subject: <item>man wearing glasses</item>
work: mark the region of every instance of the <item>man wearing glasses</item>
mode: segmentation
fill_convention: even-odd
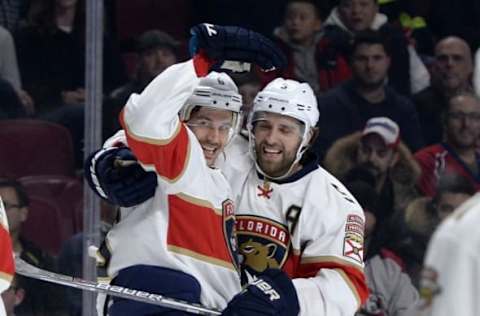
[[[6,216],[8,220],[13,252],[29,263],[44,269],[53,270],[54,264],[54,259],[45,252],[36,246],[34,240],[30,241],[25,239],[21,236],[21,231],[22,223],[27,219],[29,211],[29,198],[22,185],[17,180],[5,179],[0,179],[0,197],[2,198]],[[22,286],[26,292],[26,296],[22,303],[16,307],[16,313],[48,313],[52,314],[56,311],[61,311],[63,302],[60,298],[59,288],[38,280],[22,278]]]
[[[415,154],[415,158],[422,168],[422,174],[417,185],[424,195],[434,196],[436,190],[436,186],[439,176],[443,173],[451,172],[460,174],[470,180],[475,186],[477,190],[480,189],[480,156],[476,149],[476,145],[480,136],[480,99],[472,93],[468,92],[462,92],[450,98],[446,109],[443,115],[444,135],[444,141],[440,143],[429,146],[420,150]]]

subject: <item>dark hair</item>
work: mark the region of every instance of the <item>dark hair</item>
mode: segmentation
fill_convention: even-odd
[[[304,3],[312,5],[314,7],[316,16],[321,19],[325,18],[328,11],[323,2],[312,0],[289,0],[286,5],[285,10],[286,12],[286,10],[290,4],[295,3]]]
[[[25,189],[21,183],[16,180],[7,178],[0,178],[0,188],[13,188],[16,193],[19,203],[20,206],[25,207],[23,206],[28,206],[30,202],[27,194]]]
[[[476,190],[474,186],[470,180],[463,176],[457,173],[453,172],[448,172],[440,175],[439,179],[436,186],[436,194],[433,196],[432,203],[435,204],[440,200],[443,194],[448,193],[465,194],[471,196],[475,194]]]
[[[232,73],[230,76],[237,86],[238,87],[239,87],[246,84],[256,84],[261,85],[261,81],[259,76],[258,76],[256,72],[247,72],[245,73]]]
[[[345,186],[356,199],[364,211],[368,211],[377,217],[378,213],[378,195],[372,185],[362,180],[352,180],[346,183],[345,181]]]
[[[377,44],[383,46],[385,53],[389,56],[391,56],[391,50],[385,37],[383,33],[373,30],[367,30],[361,31],[356,33],[350,48],[350,58],[351,58],[359,46],[363,44],[370,45],[375,45]]]

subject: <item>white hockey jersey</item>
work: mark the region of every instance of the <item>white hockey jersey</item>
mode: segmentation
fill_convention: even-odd
[[[340,316],[353,315],[369,294],[363,272],[363,252],[364,214],[359,204],[341,183],[326,171],[314,163],[305,167],[286,182],[282,183],[269,182],[261,179],[248,152],[248,144],[240,135],[227,147],[224,159],[216,161],[224,172],[236,196],[236,209],[238,245],[240,254],[244,257],[242,268],[252,273],[259,273],[268,268],[282,268],[293,280],[299,300],[302,316]]]
[[[449,315],[476,316],[480,315],[480,302],[479,298],[480,288],[480,231],[478,227],[480,223],[480,193],[478,193],[464,203],[441,224],[433,235],[428,247],[421,279],[421,288],[420,292],[422,301],[419,314],[423,316],[445,316]]]
[[[122,220],[107,234],[107,243],[111,251],[110,263],[107,271],[112,278],[123,268],[139,264],[154,265],[179,270],[194,276],[202,286],[201,303],[209,307],[224,308],[230,299],[241,290],[239,275],[235,261],[237,257],[235,252],[233,196],[229,185],[220,170],[208,167],[198,140],[185,124],[180,122],[177,113],[191,94],[198,81],[192,60],[169,68],[152,81],[140,95],[133,94],[119,117],[124,128],[129,146],[145,169],[157,171],[158,177],[158,186],[154,197],[138,206],[133,208],[122,209]]]

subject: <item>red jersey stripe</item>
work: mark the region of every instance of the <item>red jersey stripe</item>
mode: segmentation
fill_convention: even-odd
[[[120,115],[120,122],[126,133],[127,141],[129,146],[134,152],[138,160],[145,165],[154,165],[158,175],[170,182],[175,182],[183,173],[187,165],[190,154],[190,144],[187,130],[184,124],[178,124],[177,129],[170,139],[160,140],[153,139],[137,136],[129,129],[123,118],[124,115],[123,110]]]
[[[13,254],[11,241],[9,233],[4,226],[0,222],[0,252],[1,250],[0,257],[0,278],[10,284],[15,272],[15,268],[13,258]]]
[[[336,270],[345,280],[356,297],[359,307],[365,302],[369,294],[362,268],[353,264],[348,261],[342,260],[338,258],[330,256],[326,257],[319,257],[304,259],[300,258],[300,253],[297,251],[291,250],[291,254],[282,269],[292,278],[305,278],[317,276],[319,270],[323,268]]]
[[[219,213],[210,203],[190,197],[175,195],[169,195],[168,199],[169,205],[169,221],[167,241],[168,247],[173,251],[194,257],[197,259],[228,267],[234,269],[231,259],[230,251],[224,239],[224,226],[222,212]]]

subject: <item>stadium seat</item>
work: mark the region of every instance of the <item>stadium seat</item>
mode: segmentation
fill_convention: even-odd
[[[23,223],[21,235],[26,239],[32,242],[45,251],[54,256],[58,255],[61,248],[62,244],[72,234],[64,224],[64,220],[62,216],[62,212],[57,204],[51,200],[34,196],[30,198],[29,214],[26,221]]]
[[[69,235],[79,232],[81,229],[81,223],[78,223],[78,210],[83,204],[83,185],[81,181],[76,178],[59,175],[40,175],[36,176],[27,176],[17,179],[25,188],[30,198],[31,197],[37,197],[48,200],[56,204],[59,208],[61,212],[62,224],[65,232]]]
[[[20,119],[18,120],[0,120],[0,175],[13,178],[17,178],[28,175],[52,174],[74,176],[74,154],[71,136],[67,129],[59,125],[47,121],[39,120]]]

